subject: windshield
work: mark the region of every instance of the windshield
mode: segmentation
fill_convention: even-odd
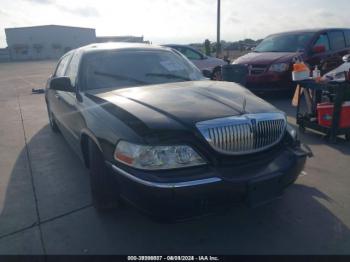
[[[278,35],[270,36],[265,39],[256,47],[254,51],[257,52],[296,52],[299,50],[303,50],[305,49],[307,44],[311,39],[314,34],[315,33],[300,33],[296,34],[292,34]]]
[[[112,88],[122,88],[135,86],[157,84],[174,82],[199,80],[203,79],[202,73],[182,56],[171,51],[147,50],[134,50],[132,51],[109,51],[93,53],[86,56],[83,62],[83,70],[84,88],[88,90],[95,89]]]

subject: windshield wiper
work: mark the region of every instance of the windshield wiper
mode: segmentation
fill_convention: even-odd
[[[134,78],[127,76],[120,75],[116,74],[113,74],[105,72],[94,71],[94,74],[98,75],[105,76],[121,80],[132,81],[136,83],[143,84],[149,84],[148,82],[144,81]]]
[[[148,76],[155,76],[162,77],[170,79],[179,79],[187,81],[191,81],[191,79],[186,77],[173,74],[167,74],[153,73],[149,73],[145,75]]]

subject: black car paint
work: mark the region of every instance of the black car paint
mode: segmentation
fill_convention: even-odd
[[[55,101],[55,108],[51,108],[60,126],[66,130],[73,148],[78,152],[81,136],[94,134],[94,140],[97,141],[103,152],[112,152],[117,142],[121,139],[138,143],[154,143],[163,144],[176,142],[180,143],[197,140],[203,143],[203,139],[195,127],[196,123],[205,120],[242,114],[244,98],[246,102],[245,113],[270,112],[277,112],[278,110],[240,86],[230,82],[198,81],[196,82],[181,82],[175,83],[115,90],[95,90],[79,92],[80,102],[75,93],[52,90],[48,89],[48,100]],[[176,135],[177,132],[184,134],[192,139],[187,139],[182,135]],[[107,160],[112,160],[111,155],[105,155]],[[213,151],[207,144],[207,150]]]
[[[219,210],[226,209],[234,204],[244,203],[251,207],[260,205],[280,196],[285,188],[293,183],[298,177],[304,166],[306,157],[304,152],[298,152],[291,150],[280,150],[272,161],[264,161],[259,165],[247,164],[236,169],[234,163],[229,167],[218,169],[210,167],[191,170],[190,174],[197,174],[196,178],[204,178],[216,176],[222,177],[222,180],[214,183],[210,183],[199,186],[180,187],[166,188],[146,186],[135,182],[122,176],[118,176],[118,181],[120,185],[122,196],[131,204],[149,214],[162,218],[167,218],[171,217],[177,220],[218,211]],[[127,171],[150,180],[155,179],[142,172],[126,168]],[[165,181],[171,181],[168,177]],[[186,179],[193,179],[191,176]]]
[[[225,198],[221,193],[232,190],[230,195],[235,195],[236,189],[240,198],[246,195],[246,185],[253,179],[272,176],[284,181],[281,185],[281,189],[294,181],[304,166],[306,155],[304,151],[300,156],[292,151],[299,150],[299,146],[290,141],[286,134],[282,142],[267,152],[262,152],[249,156],[228,156],[220,154],[210,147],[194,126],[198,121],[249,113],[278,112],[276,108],[254,95],[249,91],[234,83],[205,81],[183,82],[113,90],[114,89],[84,91],[83,87],[79,85],[79,76],[73,92],[66,92],[50,89],[50,79],[48,80],[45,97],[50,109],[53,113],[59,127],[68,142],[88,166],[86,140],[90,139],[99,147],[108,165],[120,168],[135,176],[150,181],[164,183],[188,181],[216,176],[222,178],[222,182],[199,186],[177,189],[162,189],[152,188],[130,181],[116,172],[116,178],[122,186],[122,197],[143,209],[155,212],[158,206],[164,208],[167,204],[172,203],[169,207],[175,207],[179,205],[177,200],[181,199],[191,206],[204,198],[213,197],[216,191],[220,197]],[[208,165],[177,170],[159,171],[143,171],[128,167],[114,160],[113,155],[114,150],[119,140],[124,140],[139,144],[165,145],[170,144],[186,144],[191,146],[204,158]],[[176,195],[180,196],[175,202]],[[246,107],[242,106],[246,100]],[[226,188],[222,192],[219,188]],[[156,208],[151,208],[151,203]]]

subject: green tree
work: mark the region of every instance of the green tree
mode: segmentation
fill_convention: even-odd
[[[211,55],[211,44],[209,40],[207,38],[204,43],[205,54],[209,56]]]

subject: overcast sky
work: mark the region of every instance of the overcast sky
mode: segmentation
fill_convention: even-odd
[[[202,42],[207,38],[215,42],[216,37],[216,0],[68,0],[1,0],[0,11],[0,47],[6,46],[4,27],[17,27],[48,24],[55,24],[96,28],[97,36],[112,35],[144,35],[145,39],[157,43],[179,43]],[[237,0],[222,0],[222,39],[232,41],[248,38],[258,39],[272,33],[296,29],[322,27],[350,27],[349,0]]]

